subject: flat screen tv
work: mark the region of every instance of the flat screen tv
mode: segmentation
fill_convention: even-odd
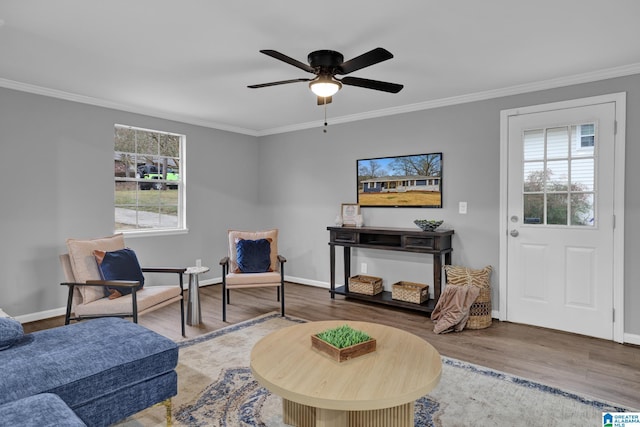
[[[358,204],[362,207],[409,207],[442,208],[442,153],[431,153],[427,154],[408,155],[362,159],[357,160],[357,196]]]

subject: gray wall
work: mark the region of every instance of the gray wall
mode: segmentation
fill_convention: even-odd
[[[494,309],[499,305],[499,195],[500,110],[618,92],[627,92],[625,248],[625,333],[640,334],[640,312],[634,309],[640,302],[640,292],[636,278],[640,276],[640,265],[634,262],[640,250],[640,225],[637,221],[640,196],[634,184],[640,181],[640,171],[633,167],[633,159],[640,159],[638,143],[640,124],[635,118],[640,114],[640,75],[598,82],[368,120],[330,126],[325,135],[320,128],[263,137],[259,149],[264,167],[261,171],[260,204],[283,231],[281,238],[283,252],[289,259],[288,274],[294,277],[308,278],[324,283],[329,281],[329,258],[327,225],[331,225],[342,202],[356,202],[356,159],[363,158],[431,152],[443,152],[443,195],[444,205],[443,209],[369,208],[363,209],[365,225],[411,227],[415,218],[443,219],[447,227],[455,229],[453,262],[477,268],[492,264],[495,268],[492,278]],[[415,281],[430,284],[431,260],[427,257],[394,252],[357,249],[351,273],[358,273],[362,261],[368,265],[368,274],[383,277],[387,287],[399,280]],[[458,201],[468,201],[468,215],[458,215]],[[338,278],[342,275],[340,250],[338,250]]]
[[[0,142],[2,149],[2,184],[0,191],[3,207],[1,224],[4,243],[0,250],[0,306],[11,315],[18,316],[58,309],[66,305],[66,290],[59,285],[63,278],[57,255],[66,251],[65,242],[67,238],[91,238],[113,234],[113,139],[115,123],[186,134],[187,195],[187,218],[188,234],[150,237],[127,237],[127,245],[135,249],[143,265],[181,266],[194,264],[199,257],[212,271],[202,278],[219,277],[218,261],[227,251],[225,243],[227,227],[255,228],[258,216],[258,140],[253,137],[153,118],[0,88]],[[157,283],[169,280],[159,276],[147,278]]]
[[[632,308],[640,303],[640,289],[635,285],[640,269],[633,259],[640,251],[640,226],[637,222],[640,196],[632,184],[640,181],[640,173],[631,162],[640,157],[637,140],[640,133],[640,75],[338,125],[330,125],[326,134],[320,128],[257,138],[4,89],[0,89],[0,122],[4,184],[0,190],[4,204],[1,224],[6,243],[1,249],[0,306],[14,316],[57,310],[65,304],[65,291],[58,284],[62,278],[56,255],[64,251],[64,240],[69,237],[87,238],[111,234],[113,225],[112,174],[113,124],[117,123],[187,134],[187,211],[188,234],[160,237],[128,238],[127,243],[139,253],[142,264],[192,265],[197,257],[213,269],[204,279],[218,277],[217,261],[225,252],[225,233],[228,228],[280,227],[280,252],[287,257],[286,275],[305,283],[326,285],[329,279],[328,225],[332,224],[342,202],[356,202],[356,159],[393,155],[443,151],[444,205],[442,209],[367,208],[363,210],[366,225],[413,227],[414,218],[445,219],[445,225],[455,229],[453,262],[473,267],[494,266],[493,285],[494,306],[498,305],[499,217],[499,112],[505,109],[618,92],[627,92],[625,291],[625,333],[640,334],[640,314]],[[368,264],[368,274],[382,276],[387,284],[402,280],[430,283],[431,259],[421,255],[357,249],[353,270],[357,273],[362,261]],[[468,201],[468,215],[457,214],[458,201]]]

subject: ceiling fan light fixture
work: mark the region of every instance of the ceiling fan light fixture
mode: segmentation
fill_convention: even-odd
[[[308,84],[310,88],[314,94],[320,97],[328,97],[332,96],[340,90],[342,86],[340,82],[334,79],[329,76],[320,76],[316,79],[315,79]]]

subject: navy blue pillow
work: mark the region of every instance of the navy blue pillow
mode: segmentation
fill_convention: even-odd
[[[0,317],[0,350],[4,350],[10,347],[23,337],[24,333],[22,325],[19,321],[9,317]]]
[[[270,260],[271,244],[270,239],[247,240],[241,239],[236,242],[237,258],[238,269],[243,273],[257,273],[270,271],[271,259]]]
[[[128,248],[109,252],[97,251],[93,251],[103,280],[117,280],[138,281],[141,283],[137,289],[142,289],[145,280],[136,255],[134,251]],[[105,287],[105,294],[111,298],[116,298],[120,296],[130,294],[133,290],[129,288]]]

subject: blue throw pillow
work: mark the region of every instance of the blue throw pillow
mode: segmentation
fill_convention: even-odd
[[[270,255],[271,249],[271,244],[270,239],[247,240],[240,239],[236,242],[237,256],[237,262],[240,272],[245,273],[257,273],[270,271],[271,259]]]
[[[10,347],[23,337],[24,333],[22,325],[19,321],[9,317],[0,317],[0,351],[6,349]]]
[[[139,281],[140,283],[138,290],[142,288],[145,280],[136,255],[134,251],[128,248],[110,252],[100,251],[93,251],[103,280],[116,280]],[[112,299],[132,293],[132,288],[105,287],[105,295]]]

